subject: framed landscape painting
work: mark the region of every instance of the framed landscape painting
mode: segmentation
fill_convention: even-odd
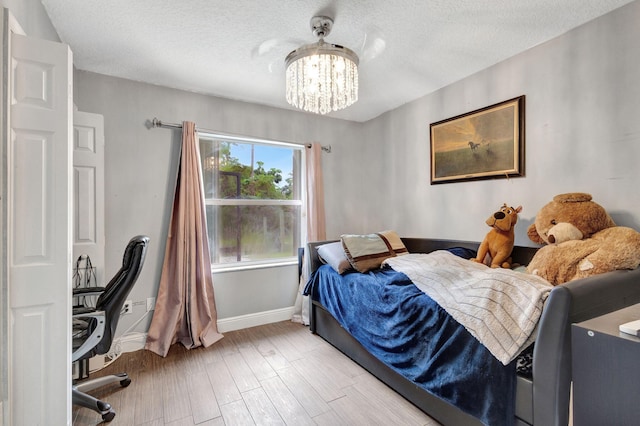
[[[431,184],[483,179],[506,178],[524,175],[524,107],[525,95],[451,118],[430,124],[431,156]]]

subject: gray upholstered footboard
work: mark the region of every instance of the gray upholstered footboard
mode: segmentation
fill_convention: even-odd
[[[533,390],[534,408],[533,415],[534,425],[568,425],[571,375],[571,344],[570,327],[572,323],[581,322],[640,302],[640,269],[615,271],[567,283],[553,289],[546,303],[539,325],[538,335],[534,349],[533,368],[534,386]]]

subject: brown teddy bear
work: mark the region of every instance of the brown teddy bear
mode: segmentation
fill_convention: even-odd
[[[493,268],[511,268],[511,255],[514,244],[514,228],[517,222],[518,214],[522,209],[522,205],[515,208],[507,206],[506,202],[498,211],[493,214],[486,220],[486,224],[492,228],[487,234],[478,249],[477,257],[473,261],[480,263],[485,263],[485,258],[489,256],[488,264]]]
[[[567,193],[554,196],[553,200],[545,205],[537,214],[534,223],[529,226],[528,235],[531,240],[539,244],[557,244],[570,240],[580,240],[586,238],[603,229],[617,226],[602,206],[592,201],[592,195],[584,193]]]
[[[547,245],[539,249],[527,267],[530,273],[541,276],[554,285],[585,277],[618,269],[635,269],[640,263],[640,233],[630,228],[617,226],[602,206],[592,201],[591,195],[583,193],[568,193],[558,195],[538,212],[534,222],[528,229],[528,236],[534,242]]]

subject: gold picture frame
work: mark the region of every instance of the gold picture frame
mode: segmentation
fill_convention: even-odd
[[[434,123],[430,124],[431,160],[431,184],[524,176],[524,154],[525,122],[524,117],[525,95],[505,101],[474,111]]]

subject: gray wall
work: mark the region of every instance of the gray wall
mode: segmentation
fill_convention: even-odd
[[[640,155],[640,87],[637,81],[640,71],[640,2],[635,2],[608,15],[366,123],[354,123],[194,94],[83,72],[76,72],[75,100],[80,110],[104,115],[106,144],[106,270],[116,270],[126,239],[139,232],[152,237],[150,256],[132,298],[141,301],[157,292],[177,162],[178,132],[162,129],[148,129],[144,123],[155,116],[171,122],[190,120],[205,128],[244,135],[304,143],[314,141],[332,145],[333,153],[323,156],[326,192],[328,237],[390,229],[409,236],[481,240],[488,230],[483,220],[504,202],[525,207],[516,230],[518,245],[532,245],[525,232],[538,210],[556,194],[571,191],[589,192],[620,224],[640,228],[640,195],[636,189],[640,176],[636,162]],[[526,98],[526,177],[435,185],[429,183],[429,124],[524,94]],[[296,288],[295,266],[258,272],[226,273],[213,276],[220,320],[292,306]],[[140,316],[136,313],[123,321],[126,329]],[[146,331],[145,320],[134,331]]]
[[[483,221],[504,202],[525,207],[516,229],[518,245],[532,245],[526,235],[526,228],[533,220],[538,210],[556,194],[577,191],[592,193],[595,201],[605,207],[619,224],[640,229],[640,169],[637,162],[640,157],[640,19],[640,2],[636,1],[616,11],[416,101],[385,114],[366,124],[363,135],[351,149],[356,152],[375,147],[363,163],[376,166],[364,172],[375,182],[361,199],[368,200],[359,211],[347,212],[342,232],[359,223],[358,215],[374,216],[359,231],[367,231],[383,227],[395,228],[403,235],[481,240],[488,230]],[[485,181],[429,185],[429,124],[515,97],[526,94],[526,177]],[[389,202],[374,203],[383,193]]]
[[[201,95],[81,71],[74,74],[74,100],[79,110],[104,115],[105,133],[106,277],[116,271],[121,262],[122,250],[130,237],[137,234],[148,234],[152,240],[146,262],[139,280],[130,295],[134,303],[156,295],[160,277],[179,157],[180,131],[160,128],[152,129],[148,127],[149,121],[155,117],[168,122],[194,121],[199,127],[215,131],[304,144],[315,141],[334,146],[333,153],[322,156],[328,174],[342,165],[340,145],[349,145],[352,140],[360,135],[361,124]],[[292,307],[295,302],[297,287],[297,265],[248,271],[217,273],[213,276],[219,320]],[[117,335],[127,330],[144,314],[144,306],[134,306],[133,314],[123,317]],[[146,331],[149,321],[146,317],[133,331]]]

